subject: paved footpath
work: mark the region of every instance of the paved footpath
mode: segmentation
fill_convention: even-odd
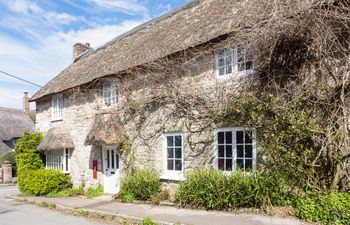
[[[8,186],[0,185],[0,225],[101,225],[101,223],[94,222],[82,217],[77,217],[65,214],[52,210],[35,206],[27,203],[18,202],[5,198],[5,196],[13,194],[18,194],[18,189],[14,186]]]
[[[171,224],[176,223],[198,225],[279,225],[299,225],[306,224],[296,219],[290,218],[280,218],[261,215],[254,215],[236,214],[224,212],[184,209],[179,209],[174,207],[133,204],[128,204],[110,201],[106,200],[88,199],[78,197],[74,198],[54,198],[32,197],[25,197],[26,200],[38,202],[45,202],[55,204],[59,208],[69,209],[73,210],[77,208],[91,212],[99,213],[103,213],[133,220],[139,221],[146,217],[150,217],[161,224]]]

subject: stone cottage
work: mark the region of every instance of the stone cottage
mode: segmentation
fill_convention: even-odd
[[[30,99],[36,102],[37,123],[35,128],[45,133],[45,137],[37,150],[46,152],[46,168],[61,170],[71,175],[75,186],[79,186],[83,180],[88,185],[103,184],[106,193],[118,193],[121,177],[131,170],[151,167],[157,170],[165,183],[172,183],[185,179],[186,172],[194,168],[203,167],[213,167],[219,170],[231,171],[237,168],[244,170],[254,170],[256,166],[256,133],[254,128],[245,127],[241,124],[209,125],[201,119],[203,115],[221,104],[222,98],[235,88],[237,81],[253,76],[253,59],[247,55],[243,45],[235,45],[229,41],[234,28],[236,11],[233,6],[240,7],[240,3],[234,3],[230,0],[203,0],[191,2],[181,8],[150,21],[114,39],[97,49],[92,49],[89,44],[77,44],[73,46],[73,63],[49,82]],[[198,102],[203,102],[199,108]]]
[[[17,140],[22,137],[23,133],[27,131],[34,131],[34,124],[29,114],[30,109],[29,108],[29,100],[28,93],[26,92],[24,93],[23,102],[24,110],[15,109],[7,108],[0,108],[0,156],[5,152],[13,150],[15,146]]]

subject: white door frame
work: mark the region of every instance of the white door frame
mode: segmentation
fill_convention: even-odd
[[[104,191],[105,193],[114,194],[119,192],[120,186],[120,158],[119,147],[117,146],[102,146],[102,155],[103,169]]]

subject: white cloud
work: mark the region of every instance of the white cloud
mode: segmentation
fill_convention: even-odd
[[[18,91],[11,89],[4,88],[0,87],[0,107],[13,108],[22,108],[22,102],[23,92]]]
[[[27,14],[31,12],[34,13],[42,13],[42,9],[35,3],[33,2],[29,2],[26,0],[18,0],[6,1],[7,0],[3,1],[7,6],[8,8],[14,12],[18,13]]]
[[[0,4],[5,4],[10,11],[6,16],[0,17],[0,27],[14,32],[21,33],[23,39],[16,39],[16,36],[6,35],[0,33],[0,70],[13,74],[37,84],[44,85],[72,62],[72,48],[74,43],[81,42],[89,42],[93,48],[97,48],[117,36],[125,32],[142,23],[147,18],[136,20],[129,20],[113,25],[102,20],[89,21],[89,28],[72,29],[68,31],[63,31],[62,26],[76,22],[80,22],[80,25],[87,25],[84,17],[72,15],[67,13],[57,12],[38,6],[37,1],[19,0],[0,0]],[[22,108],[22,101],[23,91],[29,91],[32,96],[38,88],[6,76],[0,75],[0,106],[5,107]],[[85,0],[88,1],[94,1],[97,6],[109,8],[137,14],[147,14],[147,9],[135,0]]]
[[[88,0],[91,2],[95,4],[100,7],[104,7],[104,8],[122,11],[126,13],[134,14],[137,13],[143,13],[147,14],[148,9],[136,0]]]
[[[48,13],[43,14],[46,20],[50,21],[50,23],[55,22],[61,24],[69,24],[73,22],[84,21],[86,20],[82,17],[75,16],[65,13],[48,12]]]
[[[0,36],[0,69],[4,70],[9,73],[14,74],[38,84],[45,84],[72,62],[72,47],[74,43],[81,42],[90,42],[93,48],[100,46],[115,37],[129,30],[143,22],[144,21],[126,21],[116,25],[108,25],[100,26],[83,30],[64,32],[57,32],[45,38],[43,37],[36,47],[29,46],[19,41]],[[31,94],[38,89],[30,85],[26,88],[18,90],[4,89],[1,84],[4,82],[16,83],[16,85],[23,85],[23,82],[4,76],[0,76],[0,106],[9,107],[21,108],[22,96],[23,91],[28,90],[33,90]]]

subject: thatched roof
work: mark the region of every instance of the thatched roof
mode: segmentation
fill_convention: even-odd
[[[58,150],[67,148],[71,149],[74,148],[74,143],[72,138],[70,134],[62,128],[61,127],[57,127],[55,128],[51,128],[47,133],[37,148],[38,151],[47,151]]]
[[[11,150],[4,142],[0,140],[0,156],[4,153]]]
[[[87,144],[104,145],[114,145],[118,144],[124,140],[126,136],[126,132],[124,128],[119,119],[112,115],[108,113],[103,113],[101,114],[96,114],[95,117],[94,123],[91,130],[87,136],[86,139],[85,143]]]
[[[22,110],[15,109],[3,108],[0,107],[0,141],[8,141],[13,139],[14,138],[20,138],[25,131],[34,131],[34,124],[29,115]]]
[[[234,18],[239,1],[227,0],[196,0],[189,3],[183,7],[137,27],[134,29],[118,37],[96,50],[86,54],[77,61],[64,70],[35,94],[31,99],[31,102],[48,95],[61,92],[68,89],[87,83],[104,76],[112,75],[130,68],[150,62],[189,48],[202,44],[233,31],[237,23]]]

